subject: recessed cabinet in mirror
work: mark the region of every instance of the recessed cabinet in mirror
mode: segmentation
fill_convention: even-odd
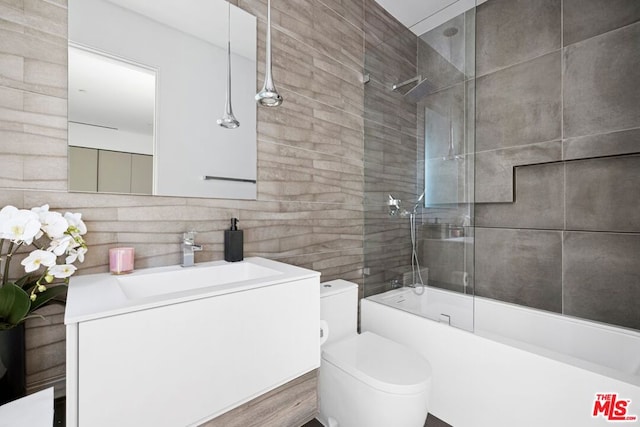
[[[154,1],[138,0],[69,0],[69,190],[79,191],[241,199],[256,199],[256,105],[254,99],[256,88],[256,17],[232,5],[230,23],[227,22],[227,2],[223,0]],[[233,107],[241,126],[232,130],[219,127],[215,122],[224,113],[227,64],[227,30],[230,24]]]

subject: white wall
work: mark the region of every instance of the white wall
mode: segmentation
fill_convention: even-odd
[[[153,144],[150,142],[151,136],[137,133],[75,123],[69,122],[68,127],[70,145],[82,147],[142,154],[149,155],[153,155]]]
[[[584,427],[613,425],[601,417],[593,418],[592,413],[596,393],[618,393],[620,398],[630,399],[629,414],[640,416],[640,387],[494,341],[383,305],[362,300],[362,330],[373,332],[415,349],[431,363],[433,372],[430,412],[455,427]],[[639,426],[640,421],[616,423],[627,426]]]
[[[240,129],[228,130],[217,126],[216,121],[224,111],[226,79],[226,50],[210,45],[202,40],[125,10],[102,0],[74,0],[69,9],[69,37],[70,41],[158,69],[158,85],[156,119],[156,139],[155,164],[156,194],[230,198],[256,198],[255,185],[201,180],[203,175],[208,175],[250,179],[256,179],[256,111],[253,99],[256,89],[256,67],[254,62],[237,55],[232,56],[232,100],[235,114],[241,124]],[[255,33],[241,36],[255,38]],[[234,35],[232,26],[232,44]]]

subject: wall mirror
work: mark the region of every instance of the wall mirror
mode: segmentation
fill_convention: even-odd
[[[231,5],[232,104],[241,127],[230,131],[215,124],[224,111],[226,81],[227,35],[227,2],[223,0],[188,0],[179,2],[167,0],[69,0],[69,190],[76,191],[245,199],[256,199],[256,104],[254,100],[256,88],[256,17]]]

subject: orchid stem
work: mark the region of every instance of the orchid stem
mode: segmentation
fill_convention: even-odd
[[[8,281],[9,270],[10,266],[10,262],[13,254],[22,246],[22,242],[19,242],[16,246],[13,241],[10,241],[4,262],[4,271],[2,277],[2,286],[6,285]]]
[[[8,280],[9,269],[10,265],[11,257],[13,255],[12,251],[14,244],[13,242],[9,242],[8,251],[7,249],[6,255],[4,259],[4,269],[2,277],[2,286],[5,286],[7,284]]]
[[[1,240],[0,238],[0,271],[4,271],[4,264],[6,261],[2,250],[4,246],[5,240],[3,237]],[[0,285],[1,287],[4,283],[4,274],[3,272],[0,276]]]

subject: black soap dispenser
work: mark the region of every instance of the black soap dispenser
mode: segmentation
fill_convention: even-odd
[[[226,261],[231,262],[243,261],[243,231],[237,228],[238,218],[231,218],[231,227],[229,230],[225,230],[224,235],[224,257]]]

